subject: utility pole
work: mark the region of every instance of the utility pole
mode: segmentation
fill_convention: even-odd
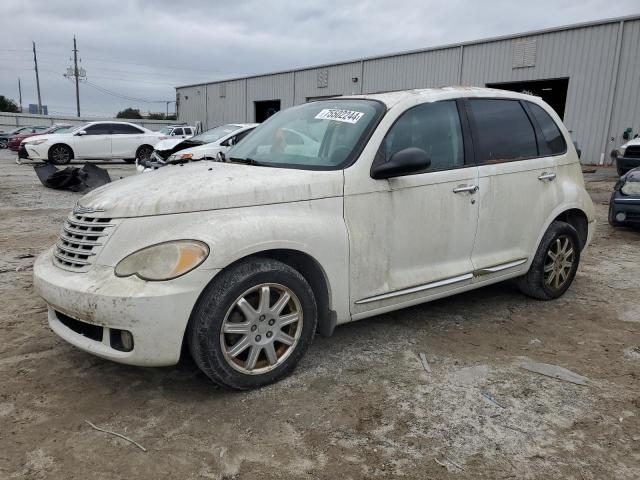
[[[34,63],[35,67],[36,83],[37,87],[38,107],[38,113],[42,115],[42,106],[40,89],[39,78],[37,61],[36,48],[34,40],[32,43],[33,45]]]
[[[81,114],[80,111],[79,84],[80,79],[86,77],[86,72],[83,67],[78,67],[78,51],[77,47],[76,38],[74,34],[73,55],[73,66],[67,68],[67,73],[63,76],[69,79],[74,78],[75,82],[76,103],[77,109],[77,115],[79,118]]]
[[[77,52],[78,52],[76,44],[76,38],[74,34],[74,50],[73,48],[74,56],[74,68],[75,84],[76,94],[77,112],[77,116],[80,117],[80,110],[79,87],[79,75],[77,59]]]
[[[20,113],[23,113],[22,106],[22,100],[21,85],[21,81],[19,77],[18,78],[19,99],[19,105]]]

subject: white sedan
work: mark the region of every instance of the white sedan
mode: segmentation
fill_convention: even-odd
[[[155,146],[161,139],[160,134],[134,124],[125,122],[91,122],[79,126],[66,133],[43,135],[26,139],[22,142],[19,151],[19,158],[47,161],[59,165],[68,163],[73,159],[123,159],[132,164],[136,158],[149,158]]]
[[[165,139],[156,144],[155,148],[149,160],[139,159],[137,166],[138,171],[143,172],[156,169],[169,163],[180,163],[208,159],[216,159],[217,154],[226,152],[230,147],[238,143],[259,125],[255,123],[246,124],[225,124],[206,131],[203,133],[187,139]]]

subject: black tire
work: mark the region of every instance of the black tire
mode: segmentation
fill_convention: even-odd
[[[518,279],[518,286],[523,293],[531,297],[541,300],[551,300],[559,297],[565,293],[573,281],[579,264],[580,256],[580,242],[577,232],[570,224],[560,221],[553,221],[546,231],[539,245],[530,268],[526,274]],[[554,281],[555,273],[551,278],[551,286],[545,276],[545,267],[550,267],[550,249],[557,247],[559,241],[564,244],[565,239],[569,241],[573,254],[571,265],[561,285],[556,286]],[[551,265],[555,264],[551,260]]]
[[[66,145],[62,144],[56,144],[49,148],[48,155],[48,159],[50,163],[57,165],[61,165],[68,164],[74,157],[72,149]]]
[[[292,372],[311,344],[316,330],[317,322],[317,307],[313,291],[304,277],[296,270],[281,262],[266,258],[252,258],[241,262],[220,273],[206,288],[200,297],[191,315],[186,335],[191,356],[202,371],[213,381],[224,388],[236,390],[246,390],[256,388],[278,381]],[[239,371],[230,364],[231,360],[227,360],[223,351],[221,334],[225,317],[232,312],[237,300],[253,288],[268,283],[281,285],[293,292],[299,301],[303,319],[300,333],[291,351],[282,358],[282,363],[273,365],[273,369],[262,373],[250,374]],[[249,332],[248,336],[255,335]]]
[[[0,149],[4,149],[8,148],[8,140],[6,139],[0,139]]]
[[[142,145],[137,149],[136,154],[136,158],[141,159],[149,159],[154,149],[152,146],[148,145]],[[135,162],[135,159],[131,160],[124,160],[128,163],[132,163]]]

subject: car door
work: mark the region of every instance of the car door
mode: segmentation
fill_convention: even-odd
[[[431,166],[424,172],[390,179],[361,181],[349,169],[345,170],[345,220],[349,231],[350,251],[350,291],[352,314],[355,319],[402,305],[408,305],[470,283],[473,269],[471,256],[478,218],[478,206],[476,200],[478,170],[473,162],[471,146],[465,117],[461,117],[457,100],[447,100],[430,103],[422,103],[403,112],[387,132],[376,156],[375,162],[388,161],[395,152],[412,147],[421,148],[427,152],[431,160]]]
[[[97,123],[87,126],[84,130],[84,134],[75,133],[72,138],[74,154],[75,159],[111,159],[111,132],[108,123]]]
[[[540,131],[536,132],[537,124],[524,101],[509,99],[478,99],[468,99],[466,104],[472,129],[479,171],[479,221],[472,258],[476,271],[475,283],[486,280],[488,276],[503,276],[524,270],[536,249],[541,230],[558,203],[557,155],[551,155]],[[551,139],[557,152],[558,139]],[[566,145],[562,137],[562,150],[566,154]]]
[[[114,123],[112,126],[113,137],[112,138],[112,157],[119,159],[131,159],[135,158],[138,147],[144,143],[144,131],[132,125],[123,123]]]

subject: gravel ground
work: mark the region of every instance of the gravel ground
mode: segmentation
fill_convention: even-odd
[[[83,353],[59,339],[47,327],[44,303],[32,293],[32,257],[54,242],[61,223],[80,195],[42,188],[30,166],[15,164],[15,156],[0,150],[0,296],[0,478],[41,479],[170,479],[272,479],[451,478],[494,479],[503,478],[640,479],[640,270],[640,231],[613,229],[606,223],[607,201],[616,175],[605,167],[585,176],[597,207],[599,225],[593,243],[584,254],[576,280],[563,299],[542,303],[524,297],[509,282],[340,327],[330,339],[318,338],[293,376],[275,385],[247,393],[231,393],[217,389],[187,359],[174,368],[147,369],[118,365]],[[525,371],[519,364],[525,359],[563,366],[589,379],[585,387]],[[145,447],[146,452],[117,437],[93,430],[85,421],[130,437]],[[108,167],[113,178],[134,174],[133,166],[115,163]],[[425,353],[432,371],[424,371],[418,354]]]

